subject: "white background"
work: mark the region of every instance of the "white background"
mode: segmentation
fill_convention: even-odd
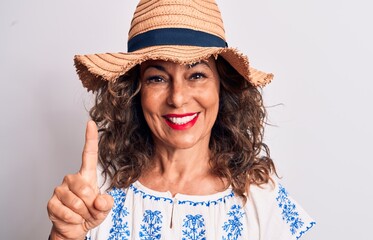
[[[373,85],[372,76],[373,63],[372,2],[362,0],[287,0],[227,1],[219,0],[224,20],[229,44],[248,54],[253,66],[274,73],[276,78],[264,91],[265,102],[269,109],[269,123],[273,125],[267,127],[266,141],[269,145],[283,182],[292,196],[316,219],[317,225],[306,235],[306,239],[353,239],[366,240],[371,239],[373,194],[371,177],[372,157],[371,153],[373,129],[372,94]],[[86,121],[88,117],[87,110],[91,105],[91,97],[82,87],[75,73],[72,59],[74,54],[126,51],[127,30],[137,1],[59,0],[0,0],[0,77],[1,81],[0,100],[0,148],[1,168],[0,227],[1,239],[46,239],[51,225],[47,217],[46,206],[55,186],[59,184],[66,173],[75,173],[80,166],[80,159]]]

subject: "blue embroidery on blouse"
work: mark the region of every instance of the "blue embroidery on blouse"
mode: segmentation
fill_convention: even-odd
[[[288,193],[285,188],[280,185],[279,186],[278,196],[276,199],[278,203],[278,205],[282,210],[282,218],[290,227],[290,231],[293,236],[304,224],[304,223],[300,217],[295,205],[288,197]]]
[[[244,215],[245,214],[240,205],[233,205],[227,215],[229,216],[229,220],[225,222],[223,226],[223,230],[227,233],[227,235],[222,237],[223,240],[237,240],[243,230],[243,224],[241,221],[241,219]]]
[[[206,240],[205,234],[206,230],[205,229],[204,218],[199,214],[195,215],[186,215],[186,218],[184,219],[183,228],[182,232],[184,237],[183,236],[182,240]]]
[[[198,206],[198,205],[210,207],[208,206],[213,205],[217,205],[219,203],[226,203],[226,200],[234,196],[234,192],[232,191],[231,193],[227,195],[216,200],[209,201],[193,202],[195,201],[183,200],[185,201],[180,200],[179,199],[178,204],[188,204],[192,206]]]
[[[161,239],[161,235],[162,221],[162,216],[161,212],[157,210],[153,211],[149,210],[145,210],[145,211],[142,222],[145,224],[141,224],[141,230],[139,234],[141,240],[150,240]]]
[[[163,197],[159,197],[148,194],[132,185],[130,185],[130,189],[136,194],[140,193],[141,194],[143,199],[149,198],[149,199],[157,201],[163,200],[164,202],[169,201],[167,202],[173,203],[173,200],[170,198]]]
[[[112,219],[113,225],[111,229],[110,230],[110,235],[108,239],[109,240],[125,240],[129,239],[130,233],[128,226],[128,222],[123,222],[123,218],[129,214],[126,207],[124,207],[125,197],[126,199],[126,194],[123,190],[115,188],[114,189],[109,192],[109,193],[114,199],[114,206],[112,210]]]
[[[91,240],[91,239],[90,235],[89,237],[86,236],[84,240]]]
[[[231,193],[227,195],[216,200],[210,201],[205,201],[197,202],[186,200],[183,201],[179,200],[176,202],[179,204],[188,204],[191,206],[198,206],[198,205],[210,207],[208,206],[212,205],[216,205],[219,203],[225,203],[227,199],[228,199],[234,196],[234,192],[232,190]],[[145,193],[145,192],[132,185],[130,185],[130,189],[136,194],[141,194],[143,199],[147,199],[146,198],[157,201],[161,201],[168,202],[172,204],[175,201],[171,198],[163,197],[159,197]]]
[[[301,231],[296,238],[296,239],[300,239],[302,235],[308,231],[310,229],[317,223],[315,222],[310,222],[309,226],[307,226],[305,230]]]

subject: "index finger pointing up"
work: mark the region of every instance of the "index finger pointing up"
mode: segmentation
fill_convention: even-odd
[[[85,143],[82,156],[82,164],[79,172],[83,177],[87,177],[88,179],[86,180],[96,180],[97,167],[98,157],[98,132],[96,123],[93,121],[88,121],[86,129],[85,139]]]

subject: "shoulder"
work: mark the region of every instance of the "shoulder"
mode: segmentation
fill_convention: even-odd
[[[259,186],[255,185],[251,185],[247,193],[248,195],[248,201],[246,205],[247,211],[255,212],[259,226],[260,226],[262,233],[261,235],[266,236],[262,239],[300,239],[315,223],[309,215],[305,211],[289,194],[283,185],[274,180]]]

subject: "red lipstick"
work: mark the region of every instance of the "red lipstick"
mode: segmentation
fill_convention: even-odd
[[[190,128],[193,127],[197,120],[199,115],[199,113],[195,112],[196,113],[177,114],[168,114],[163,116],[165,120],[165,121],[172,129],[179,130],[185,130]]]

